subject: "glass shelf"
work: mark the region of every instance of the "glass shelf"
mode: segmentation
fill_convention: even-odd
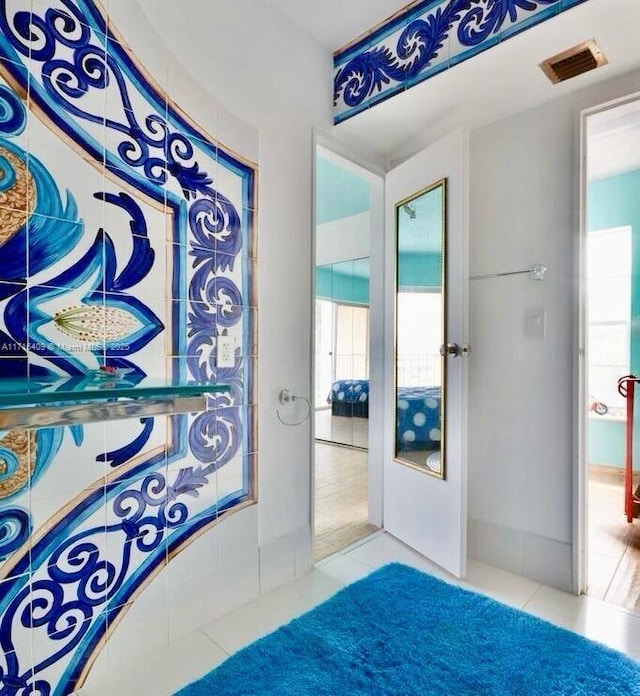
[[[229,387],[223,384],[196,382],[175,382],[171,380],[122,376],[113,377],[96,373],[82,376],[50,381],[33,379],[29,380],[0,379],[0,408],[22,405],[38,405],[76,401],[90,401],[120,398],[155,398],[165,396],[194,395],[228,391]]]
[[[96,371],[82,376],[54,380],[34,379],[0,379],[0,429],[46,427],[87,423],[108,420],[202,411],[206,409],[206,395],[229,391],[229,386],[224,384],[189,381],[179,382],[169,379],[157,379],[124,373],[110,374]]]

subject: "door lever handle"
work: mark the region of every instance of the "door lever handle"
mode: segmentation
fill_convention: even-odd
[[[467,343],[463,343],[461,347],[458,343],[447,343],[440,346],[439,352],[442,357],[462,357],[467,358],[471,352],[471,346]]]
[[[442,357],[459,357],[462,351],[460,346],[456,343],[449,343],[445,344],[441,344],[439,352]]]

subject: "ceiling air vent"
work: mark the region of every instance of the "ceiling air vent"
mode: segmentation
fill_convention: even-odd
[[[550,81],[555,84],[572,78],[604,65],[608,62],[604,54],[595,41],[590,40],[549,58],[539,65]]]

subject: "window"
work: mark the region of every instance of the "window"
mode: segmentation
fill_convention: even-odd
[[[315,408],[328,408],[327,398],[333,379],[334,316],[335,304],[329,300],[321,299],[316,299],[315,349],[316,363],[315,394]]]
[[[624,399],[617,392],[617,380],[630,372],[631,267],[632,260],[631,227],[622,227],[588,233],[587,241],[588,335],[589,354],[588,387],[591,398],[604,403],[611,409],[624,409]]]
[[[369,308],[364,306],[337,304],[337,313],[335,343],[335,370],[334,379],[368,379],[369,369]]]
[[[327,396],[333,382],[342,379],[368,379],[369,373],[369,307],[362,305],[351,305],[323,299],[316,299],[316,324],[315,329],[316,359],[315,408],[328,408]]]
[[[428,386],[437,386],[441,384],[441,359],[439,354],[442,320],[442,296],[441,292],[403,291],[397,294],[398,312],[403,316],[412,316],[416,319],[414,323],[405,322],[399,329],[397,340],[397,387]]]

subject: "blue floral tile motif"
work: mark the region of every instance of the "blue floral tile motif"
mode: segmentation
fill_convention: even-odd
[[[334,123],[337,124],[481,52],[502,41],[586,0],[421,0],[410,5],[401,13],[380,26],[361,39],[334,54]]]
[[[112,424],[93,434],[81,426],[0,432],[0,694],[64,695],[80,687],[106,632],[163,564],[221,516],[255,499],[255,349],[254,222],[257,166],[228,151],[197,128],[150,81],[112,34],[101,8],[92,0],[37,0],[31,12],[0,2],[0,378],[23,376],[44,381],[62,375],[83,382],[87,371],[105,365],[124,368],[133,383],[145,376],[217,380],[230,384],[230,392],[211,395],[204,412],[165,419],[144,418]],[[237,360],[232,368],[217,368],[217,336],[223,333],[235,339]],[[70,456],[87,469],[83,479],[55,489]],[[219,495],[218,476],[225,476]]]

